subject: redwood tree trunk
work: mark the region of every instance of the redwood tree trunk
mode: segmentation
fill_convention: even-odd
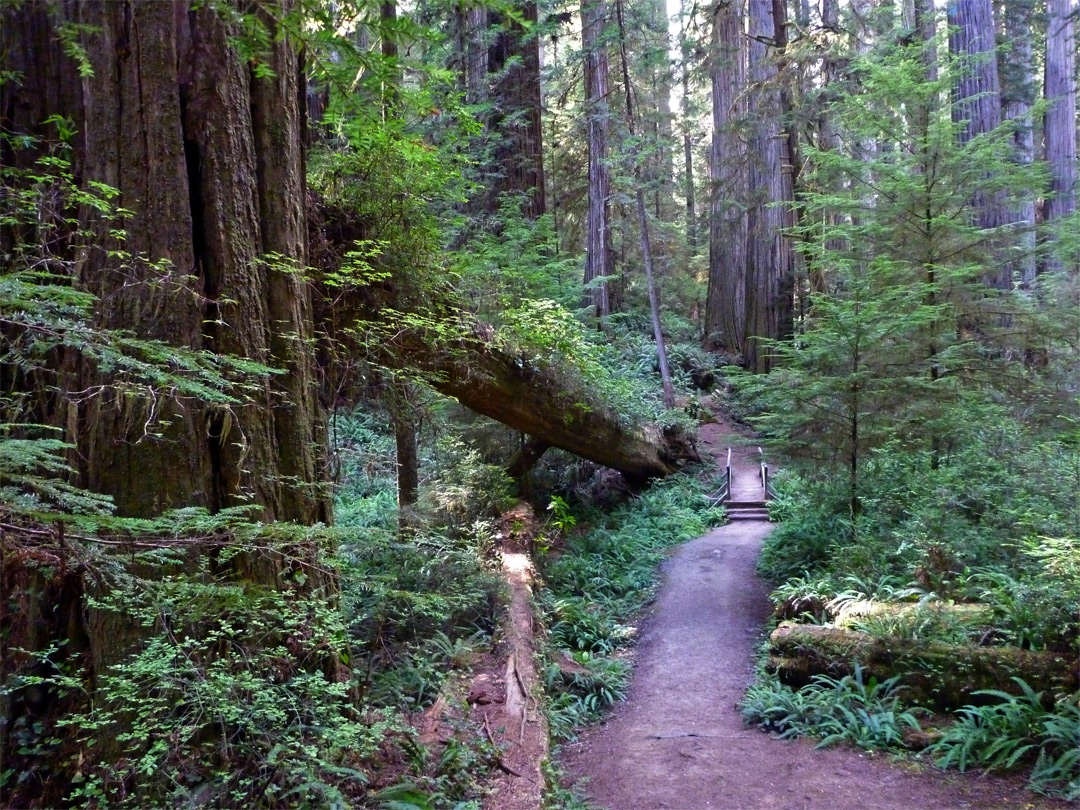
[[[964,123],[960,137],[963,143],[993,131],[1001,125],[1001,92],[995,52],[996,42],[992,0],[955,0],[948,5],[949,49],[960,62],[954,87],[953,121]],[[973,200],[979,226],[988,230],[999,228],[1007,222],[1007,216],[1001,194],[978,192]],[[989,272],[983,277],[987,285],[999,289],[1008,289],[1011,283],[1011,269],[1006,261],[996,261],[997,269]]]
[[[533,220],[546,212],[542,138],[539,41],[535,28],[537,21],[537,5],[530,0],[513,4],[528,28],[495,12],[490,12],[489,24],[497,30],[487,54],[487,69],[495,80],[491,99],[495,107],[487,126],[499,137],[495,149],[494,181],[489,196],[489,210],[496,211],[499,196],[506,193],[521,194],[523,198],[522,213]]]
[[[466,103],[476,104],[486,99],[488,94],[486,84],[488,69],[488,52],[483,42],[486,25],[487,13],[485,7],[462,3],[457,3],[455,7],[455,43],[457,66],[461,84],[464,89]]]
[[[1032,25],[1035,12],[1035,0],[1013,0],[1003,5],[1003,24],[1008,50],[1006,55],[999,54],[998,66],[1002,93],[1003,117],[1016,123],[1013,137],[1014,158],[1018,164],[1030,165],[1035,157],[1033,120],[1031,110],[1036,98],[1035,70],[1032,34]],[[1020,231],[1018,240],[1022,253],[1011,265],[1023,286],[1034,282],[1036,269],[1035,252],[1035,230],[1036,220],[1035,199],[1030,197],[1021,201],[1016,210],[1009,212],[1008,218]]]
[[[56,420],[79,451],[74,458],[83,485],[112,496],[121,515],[154,516],[169,508],[251,506],[260,520],[310,523],[330,518],[324,479],[325,428],[316,390],[310,294],[296,270],[307,266],[303,70],[295,43],[276,37],[272,18],[264,16],[271,42],[261,60],[273,73],[260,77],[232,44],[239,32],[210,6],[191,9],[189,2],[86,1],[51,7],[58,21],[83,24],[82,41],[95,74],[74,83],[71,93],[49,93],[56,49],[21,52],[28,63],[17,97],[32,101],[33,121],[13,122],[5,108],[4,127],[39,124],[48,114],[69,116],[82,136],[73,155],[75,177],[116,187],[127,216],[125,249],[140,257],[123,267],[103,251],[88,253],[74,281],[99,297],[98,325],[167,343],[245,358],[281,369],[283,373],[254,379],[245,403],[227,408],[160,394],[148,400],[105,393],[74,402]],[[90,608],[86,617],[93,664],[98,672],[122,658],[143,629],[126,616]],[[28,4],[4,11],[4,44],[31,36],[43,22],[39,5]],[[269,555],[239,555],[233,560],[239,576],[273,588],[278,585],[278,562]],[[92,391],[109,382],[108,375],[87,364],[74,371],[68,391]],[[284,0],[261,8],[286,13],[293,3]]]
[[[711,349],[721,349],[733,355],[743,353],[746,335],[746,202],[747,184],[746,153],[739,130],[745,116],[745,45],[743,0],[719,0],[713,9],[711,71],[713,133],[710,151],[710,206],[709,271],[705,318],[706,346]]]
[[[784,177],[784,136],[782,132],[782,108],[777,67],[768,43],[775,43],[784,21],[773,16],[783,5],[770,0],[748,0],[748,75],[751,88],[749,181],[748,240],[746,279],[746,338],[744,355],[746,367],[759,372],[769,371],[772,361],[766,342],[789,336],[792,330],[793,309],[792,292],[793,284],[790,240],[783,231],[787,224],[787,206],[778,205],[789,201],[790,176]]]
[[[1075,3],[1071,0],[1047,0],[1047,46],[1045,68],[1045,95],[1049,106],[1045,117],[1045,148],[1051,176],[1050,191],[1045,206],[1045,220],[1052,223],[1075,212],[1077,203],[1077,161]],[[1046,268],[1052,271],[1063,269],[1059,260],[1051,259]]]

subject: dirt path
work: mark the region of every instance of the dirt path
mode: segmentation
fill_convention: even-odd
[[[933,772],[920,772],[848,749],[814,750],[810,743],[781,741],[743,725],[735,706],[751,680],[753,655],[769,610],[766,588],[753,571],[760,545],[772,526],[764,522],[742,522],[724,526],[679,548],[663,566],[663,589],[645,622],[635,656],[635,670],[627,699],[604,725],[584,732],[577,742],[563,747],[562,764],[572,783],[585,779],[583,791],[592,804],[612,810],[701,810],[909,810],[940,810],[1062,807],[1059,803],[1045,802],[1019,789],[1017,782]],[[732,428],[710,425],[702,437],[706,450],[725,446]],[[736,481],[757,475],[755,451],[737,454]]]

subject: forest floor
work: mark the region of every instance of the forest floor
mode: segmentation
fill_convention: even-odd
[[[939,772],[913,762],[846,748],[815,750],[813,741],[785,741],[744,725],[736,707],[753,677],[754,658],[770,611],[766,585],[754,573],[760,545],[772,526],[765,521],[730,523],[675,549],[664,565],[662,591],[642,621],[628,696],[603,725],[585,730],[575,742],[562,746],[560,760],[570,785],[576,785],[592,805],[617,810],[702,810],[909,810],[987,810],[1060,808],[1065,805],[1033,795],[1024,789],[1023,780]],[[728,445],[741,439],[736,428],[722,423],[702,426],[699,447],[723,465]],[[744,447],[734,454],[733,491],[750,494],[759,471],[756,448]]]

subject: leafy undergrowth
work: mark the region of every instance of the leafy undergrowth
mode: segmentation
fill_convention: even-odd
[[[896,694],[897,678],[878,683],[874,678],[866,679],[861,667],[856,667],[854,674],[835,679],[822,675],[816,676],[810,686],[796,690],[782,684],[773,676],[763,674],[748,691],[741,706],[741,714],[746,722],[759,725],[765,730],[776,733],[783,739],[800,736],[822,737],[818,747],[846,743],[868,750],[905,747],[905,730],[920,730],[918,709],[905,709]]]
[[[1019,678],[1014,679],[1022,694],[1018,696],[997,690],[982,690],[973,694],[981,700],[993,700],[987,705],[965,705],[943,729],[923,729],[920,719],[935,718],[928,709],[906,705],[898,698],[899,676],[880,682],[866,677],[856,664],[855,673],[836,679],[819,674],[809,686],[797,690],[779,682],[776,676],[762,672],[743,700],[740,710],[745,721],[786,739],[801,736],[820,737],[819,748],[843,743],[867,750],[884,750],[900,753],[922,748],[920,757],[929,759],[937,768],[997,772],[1029,767],[1028,785],[1034,792],[1074,801],[1080,797],[1080,712],[1075,695],[1059,699],[1048,710],[1043,695],[1035,692]]]
[[[2,686],[1,695],[20,710],[7,730],[17,751],[0,774],[0,788],[18,806],[171,807],[428,808],[467,807],[479,797],[478,781],[498,760],[479,729],[461,728],[458,738],[424,746],[412,724],[413,716],[435,699],[448,676],[467,669],[475,652],[490,648],[499,603],[499,583],[476,550],[448,538],[426,533],[406,540],[369,530],[360,535],[345,526],[259,542],[258,557],[292,567],[284,591],[220,580],[210,569],[180,577],[182,555],[139,553],[141,577],[117,578],[108,597],[94,599],[94,609],[107,623],[112,615],[138,616],[148,630],[138,649],[98,679],[92,701],[87,699],[81,662],[58,645],[35,655],[12,649],[27,659]],[[340,556],[330,557],[315,549],[331,540],[341,546]],[[318,583],[333,571],[341,590],[328,590]],[[23,701],[50,710],[48,715],[21,712]]]
[[[986,706],[968,706],[960,710],[956,722],[925,752],[939,768],[955,767],[962,772],[972,767],[990,771],[1006,770],[1031,762],[1029,785],[1035,792],[1062,797],[1070,801],[1080,800],[1080,708],[1075,694],[1056,701],[1051,709],[1047,709],[1043,695],[1035,692],[1020,679],[1015,678],[1022,694],[1018,696],[996,690],[986,690],[976,694],[998,701]]]
[[[1072,800],[1080,799],[1080,714],[1076,695],[1054,684],[1038,694],[1026,681],[1039,670],[1019,671],[1024,661],[1073,661],[1080,632],[1080,541],[1070,534],[1071,496],[1042,482],[1025,479],[997,498],[992,485],[958,487],[962,471],[909,467],[900,475],[901,460],[881,455],[868,468],[863,513],[853,520],[831,484],[792,472],[777,476],[773,517],[782,521],[765,542],[758,571],[778,584],[772,595],[778,619],[837,628],[836,632],[883,640],[895,654],[886,672],[879,660],[833,661],[833,665],[853,673],[836,679],[822,675],[796,690],[762,669],[743,706],[745,720],[786,736],[821,736],[823,746],[842,742],[869,749],[927,749],[920,755],[942,769],[1026,772],[1031,790]],[[962,690],[948,719],[909,703],[913,694],[949,695],[948,683],[965,682],[964,669],[979,651],[994,652],[1016,665],[995,689]],[[1047,456],[1046,469],[1065,466],[1069,448],[1041,446],[1010,462],[1034,466],[1037,453]],[[921,651],[956,649],[955,666],[938,669],[917,658]],[[961,460],[994,469],[1003,462],[969,457]],[[881,682],[867,676],[862,667],[873,663]],[[919,728],[929,716],[941,728]],[[790,666],[787,659],[774,658],[773,665]],[[813,655],[829,655],[825,646]]]
[[[12,615],[21,615],[42,588],[58,589],[86,570],[107,586],[91,595],[91,608],[106,626],[139,620],[145,629],[139,643],[88,690],[85,655],[74,640],[33,652],[16,624],[5,625],[4,730],[13,751],[0,768],[0,789],[11,806],[389,808],[478,808],[482,778],[499,760],[482,732],[457,716],[451,735],[424,743],[413,723],[454,674],[467,672],[474,657],[490,650],[502,602],[501,583],[491,563],[490,509],[492,469],[465,452],[442,468],[458,482],[482,482],[444,506],[471,518],[459,529],[440,528],[437,516],[409,532],[399,532],[393,490],[392,442],[367,419],[355,417],[337,424],[344,480],[334,528],[252,524],[232,513],[214,516],[194,510],[163,517],[154,535],[171,531],[156,546],[148,529],[122,556],[107,553],[69,533],[67,570],[43,550],[28,545],[19,565],[4,565],[3,591]],[[262,566],[277,572],[280,588],[235,581],[239,566]],[[216,542],[216,548],[193,564],[188,534]]]

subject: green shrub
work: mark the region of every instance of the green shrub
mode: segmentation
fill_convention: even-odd
[[[1072,800],[1080,798],[1080,711],[1075,696],[1058,701],[1052,710],[1046,710],[1042,694],[1034,692],[1022,679],[1013,677],[1023,693],[1017,696],[996,690],[983,690],[972,694],[999,700],[991,705],[966,707],[958,711],[959,718],[926,753],[940,769],[954,767],[962,772],[974,766],[988,771],[1013,769],[1022,764],[1034,763],[1028,782],[1035,791]]]
[[[826,570],[832,563],[839,539],[849,534],[849,522],[843,517],[822,508],[801,510],[786,520],[782,519],[764,541],[757,565],[758,573],[767,580],[778,583],[792,577],[817,574]]]
[[[873,678],[865,681],[861,667],[856,666],[854,674],[835,679],[822,675],[815,676],[811,684],[798,690],[783,685],[773,676],[763,676],[748,690],[740,709],[744,721],[762,726],[765,730],[777,733],[783,738],[802,736],[820,736],[819,748],[845,742],[868,750],[903,747],[903,729],[920,730],[916,710],[905,710],[894,693],[899,680],[895,678],[879,683]]]
[[[326,807],[349,804],[362,796],[369,778],[364,765],[391,736],[407,733],[391,713],[361,710],[353,703],[347,668],[351,651],[343,618],[330,594],[299,587],[305,568],[295,568],[296,587],[275,590],[219,581],[207,573],[178,577],[173,562],[162,567],[153,578],[114,580],[107,596],[94,600],[96,610],[140,617],[149,631],[136,650],[97,679],[91,704],[57,723],[83,751],[71,780],[70,800],[105,807],[181,806],[192,802],[215,807],[258,807],[284,803],[298,807]],[[57,678],[59,687],[72,689],[79,679]],[[95,752],[105,747],[112,750],[100,762]]]
[[[467,531],[480,520],[495,518],[513,504],[514,485],[503,467],[484,462],[479,452],[460,439],[445,437],[439,440],[434,461],[436,472],[423,491],[423,499],[428,502],[435,523],[455,531]]]
[[[586,652],[577,652],[572,655],[573,668],[550,662],[545,671],[545,687],[550,699],[548,710],[549,724],[552,737],[557,740],[572,739],[578,728],[588,725],[600,719],[605,711],[624,697],[625,689],[629,679],[630,667],[625,661],[618,659],[595,657]]]

